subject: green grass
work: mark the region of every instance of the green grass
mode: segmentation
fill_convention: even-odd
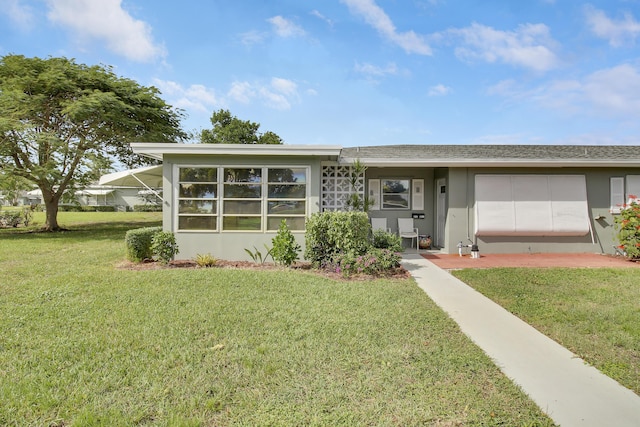
[[[640,271],[634,268],[608,269],[546,269],[500,268],[483,270],[464,270],[453,272],[456,276],[569,349],[587,362],[640,395]]]
[[[0,229],[0,425],[16,426],[245,425],[434,425],[441,426],[494,425],[552,425],[551,421],[496,368],[421,291],[412,280],[335,281],[306,272],[284,270],[178,269],[135,271],[114,268],[123,258],[125,229],[159,224],[159,214],[63,213],[59,221],[71,230],[63,233],[27,233]]]

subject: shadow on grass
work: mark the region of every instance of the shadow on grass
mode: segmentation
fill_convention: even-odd
[[[75,242],[83,240],[109,240],[116,241],[123,240],[127,231],[133,229],[144,227],[159,226],[162,222],[138,221],[124,221],[120,222],[101,222],[76,224],[68,226],[62,225],[67,230],[55,232],[42,231],[38,226],[34,226],[26,228],[18,228],[4,229],[0,230],[0,240],[56,240],[63,239],[71,242]]]

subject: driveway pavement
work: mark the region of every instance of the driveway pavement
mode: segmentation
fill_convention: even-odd
[[[490,300],[430,261],[417,254],[405,254],[402,264],[412,275],[418,284],[460,327],[496,364],[504,374],[517,384],[546,413],[561,427],[601,427],[605,426],[628,427],[640,427],[640,396],[588,365],[580,358]]]

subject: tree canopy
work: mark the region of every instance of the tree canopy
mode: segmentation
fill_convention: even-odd
[[[222,109],[213,113],[211,117],[212,129],[205,129],[201,131],[201,143],[226,144],[283,144],[282,140],[276,133],[269,131],[262,133],[258,132],[260,124],[254,122],[241,120],[236,117],[231,115],[230,111]]]
[[[0,58],[0,165],[5,173],[22,177],[34,183],[41,189],[47,214],[44,229],[52,231],[60,229],[57,222],[58,205],[64,192],[75,185],[81,185],[97,178],[97,172],[116,160],[129,167],[144,163],[143,159],[133,154],[129,142],[179,142],[187,137],[180,127],[181,113],[165,103],[159,96],[159,91],[153,87],[144,87],[132,80],[116,76],[110,67],[82,65],[65,58],[29,58],[19,55],[8,55]]]

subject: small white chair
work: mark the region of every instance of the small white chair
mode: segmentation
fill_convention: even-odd
[[[378,230],[382,230],[390,233],[390,229],[387,225],[387,218],[371,218],[371,222],[372,230],[374,231]]]
[[[414,227],[413,219],[409,218],[398,218],[398,232],[401,238],[407,238],[411,239],[411,248],[412,244],[414,237],[416,241],[416,250],[418,249],[418,245],[419,233],[418,229]]]

